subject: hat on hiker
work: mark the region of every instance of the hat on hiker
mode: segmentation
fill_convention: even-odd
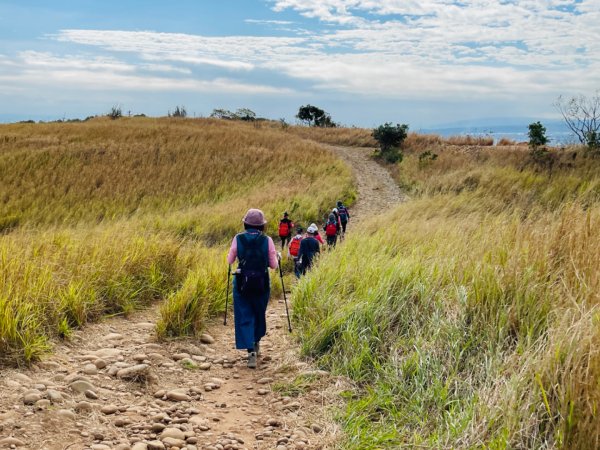
[[[333,208],[332,213],[338,213],[338,209],[337,208]]]
[[[301,234],[303,232],[303,228],[300,226],[299,225],[296,229],[297,234]]]
[[[315,234],[318,230],[318,229],[315,224],[311,224],[307,229],[307,232],[311,234]]]
[[[287,217],[289,215],[287,211],[286,210],[283,214],[284,217]]]
[[[261,210],[257,209],[249,209],[244,217],[242,221],[246,224],[252,226],[261,226],[266,224],[267,222],[265,218],[264,214]]]
[[[332,212],[329,216],[329,221],[333,221],[334,223],[335,219],[335,216]]]
[[[337,201],[337,207],[340,208],[343,206],[343,202],[341,201]]]

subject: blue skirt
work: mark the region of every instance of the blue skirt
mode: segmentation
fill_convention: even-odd
[[[234,276],[233,285],[233,295],[234,313],[235,333],[236,349],[254,349],[254,342],[259,342],[261,338],[265,336],[266,332],[266,311],[270,295],[270,287],[264,294],[254,295],[241,294],[237,288],[237,280]]]

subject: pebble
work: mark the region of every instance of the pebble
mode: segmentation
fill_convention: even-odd
[[[83,369],[83,373],[87,375],[95,375],[98,373],[98,369],[96,365],[91,363],[90,364],[86,364]]]
[[[74,420],[76,419],[76,415],[73,411],[65,409],[61,409],[57,411],[56,410],[56,415],[64,419]]]
[[[273,382],[273,378],[267,377],[266,377],[259,379],[257,382],[257,384],[267,384]]]
[[[63,397],[61,393],[57,391],[52,389],[48,389],[47,391],[47,395],[51,402],[55,404],[63,402]]]
[[[147,442],[147,446],[148,450],[165,450],[165,446],[164,445],[161,441],[155,440]]]
[[[199,364],[198,367],[200,370],[209,370],[211,368],[212,364],[209,362],[206,362]]]
[[[16,373],[11,377],[15,380],[23,384],[30,384],[32,383],[32,379],[29,377],[25,375],[20,373]]]
[[[109,333],[103,337],[103,340],[108,340],[106,341],[115,340],[121,340],[125,337],[121,334],[117,333]]]
[[[269,392],[269,390],[261,388],[257,390],[258,395],[267,395]]]
[[[121,350],[114,348],[102,348],[92,353],[94,359],[97,358],[109,360],[114,360],[118,358],[121,354]]]
[[[100,411],[104,414],[109,415],[114,414],[119,410],[117,406],[113,404],[108,404],[110,405],[105,405],[101,407]]]
[[[135,361],[141,362],[147,359],[148,359],[148,355],[141,353],[131,356],[133,357],[131,358]]]
[[[140,442],[138,442],[132,445],[131,450],[148,450],[148,446],[146,443]]]
[[[210,335],[205,333],[200,336],[200,341],[205,344],[213,344],[215,341],[213,337]]]
[[[23,403],[26,405],[32,405],[36,403],[38,401],[42,399],[42,396],[40,392],[36,390],[32,390],[34,391],[28,391],[24,394],[23,399]]]
[[[179,361],[184,359],[188,359],[190,358],[190,354],[186,353],[177,353],[172,355],[172,359],[176,361]]]
[[[103,444],[94,444],[89,447],[93,450],[111,450],[111,447],[107,445]]]
[[[104,369],[108,364],[104,359],[100,358],[99,358],[94,361],[94,365],[95,365],[97,369]]]
[[[173,447],[180,448],[185,445],[185,440],[168,437],[164,438],[161,438],[161,440],[167,447],[172,449]]]
[[[84,394],[86,398],[94,400],[99,398],[98,397],[98,396],[95,392],[91,390],[86,390]]]
[[[140,364],[132,366],[126,368],[120,369],[116,374],[118,378],[128,380],[143,379],[147,376],[149,369],[149,365],[145,364]]]
[[[185,389],[176,389],[174,390],[168,391],[166,395],[169,400],[180,402],[181,401],[191,401],[191,397],[187,394]]]
[[[322,428],[320,425],[316,424],[312,423],[314,424],[311,424],[311,428],[314,433],[321,433],[323,429]]]
[[[71,389],[76,392],[82,394],[86,391],[91,390],[89,391],[94,391],[95,387],[89,382],[85,380],[78,380],[71,383],[70,386]]]
[[[81,412],[90,412],[93,410],[93,406],[91,403],[84,401],[80,401],[82,402],[78,402],[75,406],[75,410]]]

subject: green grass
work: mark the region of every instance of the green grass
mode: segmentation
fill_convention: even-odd
[[[595,162],[553,173],[469,159],[469,171],[482,173],[475,189],[454,189],[461,179],[464,162],[453,168],[441,159],[447,173],[433,163],[428,172],[414,174],[410,154],[398,172],[413,183],[415,199],[365,226],[359,235],[350,235],[342,247],[322,257],[317,268],[300,282],[294,292],[294,317],[301,335],[303,351],[324,368],[353,379],[357,388],[338,417],[347,432],[346,448],[372,449],[409,447],[442,448],[597,448],[600,438],[597,422],[600,397],[600,355],[597,349],[600,342],[600,275],[598,268],[600,242],[600,203],[596,191],[600,174]]]

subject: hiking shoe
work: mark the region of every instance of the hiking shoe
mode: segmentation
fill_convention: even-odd
[[[249,369],[250,368],[255,369],[257,366],[257,353],[255,352],[252,352],[248,353],[248,361],[247,365]]]
[[[256,342],[254,345],[254,351],[258,357],[259,355],[260,357],[260,342]]]

